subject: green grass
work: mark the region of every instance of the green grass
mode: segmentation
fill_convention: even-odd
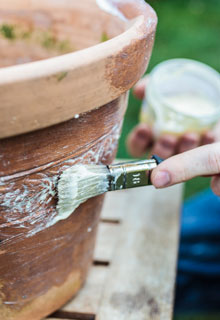
[[[154,48],[148,71],[149,73],[155,65],[165,60],[175,58],[188,58],[198,60],[207,64],[220,71],[220,24],[219,20],[220,14],[220,0],[149,0],[148,3],[156,10],[158,17],[158,25],[156,39]],[[125,145],[126,136],[130,131],[138,122],[138,115],[140,110],[141,102],[134,98],[131,94],[128,108],[125,119],[121,138],[119,144],[118,157],[123,158],[131,158],[126,150]],[[187,198],[203,189],[208,187],[210,179],[204,178],[198,178],[186,183],[185,198]]]

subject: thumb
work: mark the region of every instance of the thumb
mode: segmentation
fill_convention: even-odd
[[[157,188],[161,188],[169,186],[186,181],[198,176],[205,175],[214,175],[220,173],[220,143],[212,143],[214,144],[207,145],[179,154],[168,159],[160,164],[157,168],[153,170],[151,178],[153,185]]]

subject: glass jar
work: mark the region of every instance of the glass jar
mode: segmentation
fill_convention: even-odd
[[[220,118],[220,77],[219,73],[210,67],[202,63],[187,59],[173,59],[161,63],[154,68],[150,74],[149,78],[149,82],[146,88],[145,96],[140,117],[141,122],[148,123],[152,128],[156,137],[163,133],[168,133],[180,135],[186,132],[194,132],[203,133],[213,127]]]

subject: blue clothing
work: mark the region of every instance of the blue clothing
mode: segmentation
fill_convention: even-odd
[[[181,229],[178,268],[175,307],[176,311],[180,310],[185,311],[220,311],[220,197],[215,196],[210,189],[199,194],[185,202],[182,211]]]

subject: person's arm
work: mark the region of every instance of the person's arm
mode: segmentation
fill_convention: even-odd
[[[220,142],[200,147],[197,148],[172,157],[166,160],[160,164],[157,168],[153,170],[151,178],[153,185],[157,188],[162,188],[166,187],[189,180],[195,177],[204,175],[208,176],[212,176],[211,188],[216,195],[220,196]]]

